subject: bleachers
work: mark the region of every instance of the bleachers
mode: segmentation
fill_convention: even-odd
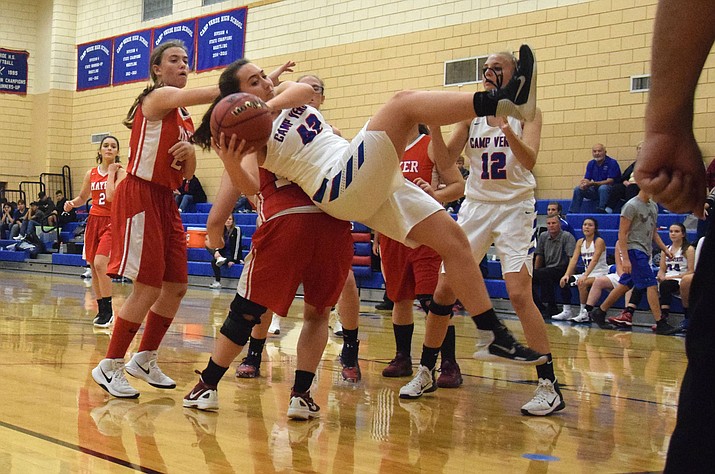
[[[566,220],[574,229],[576,238],[582,238],[581,226],[585,218],[595,218],[599,225],[599,234],[605,241],[607,255],[613,257],[615,253],[615,245],[618,238],[618,230],[620,222],[620,213],[606,214],[595,213],[595,203],[584,199],[582,213],[566,215]],[[678,214],[670,213],[663,208],[659,206],[658,223],[658,234],[667,246],[670,242],[668,227],[674,223],[684,223],[689,214]],[[545,214],[548,203],[554,201],[561,202],[564,212],[568,212],[571,200],[537,200],[536,207],[538,214]],[[671,308],[674,313],[682,311],[680,300],[676,298]],[[696,237],[696,230],[687,230],[688,241],[694,242]],[[649,309],[645,296],[640,304],[638,309],[645,310]],[[613,307],[624,308],[624,301],[622,297]],[[574,288],[572,292],[572,302],[578,301],[578,295]],[[491,265],[489,277],[493,278]]]
[[[353,223],[354,254],[353,269],[359,287],[378,289],[384,287],[384,280],[380,271],[374,271],[372,267],[372,247],[370,229],[360,223]],[[606,241],[608,255],[613,255],[615,243],[618,237],[619,214],[597,214],[581,213],[579,214],[568,214],[566,218],[575,230],[577,238],[582,237],[581,226],[586,216],[598,219],[601,237]],[[211,263],[211,255],[203,248],[187,248],[189,275],[212,277]],[[489,260],[488,265],[488,274],[485,280],[491,298],[508,298],[499,260]],[[248,253],[253,235],[256,229],[256,213],[235,213],[234,218],[236,223],[242,230],[243,258]],[[189,227],[205,228],[211,203],[202,203],[193,205],[193,212],[186,212],[181,215],[185,229]],[[684,222],[688,215],[680,214],[661,213],[658,217],[659,233],[664,242],[669,242],[668,226],[675,222]],[[83,266],[87,265],[79,253],[53,253],[52,264],[76,266]],[[1,250],[16,241],[0,241],[0,260],[13,261],[23,261],[29,258],[29,253]],[[570,200],[553,200],[541,199],[536,202],[537,215],[545,215],[548,203],[554,201],[561,203],[566,213],[570,204]],[[222,267],[222,276],[230,278],[239,278],[243,267],[241,264],[230,267]],[[79,223],[69,223],[62,229],[61,238],[63,242],[69,241]],[[688,231],[688,239],[694,241],[695,231]],[[573,294],[573,301],[577,301],[577,293],[574,287]],[[75,244],[76,250],[81,251],[81,244]],[[674,310],[680,306],[678,301],[674,306]],[[641,305],[646,309],[645,300]]]

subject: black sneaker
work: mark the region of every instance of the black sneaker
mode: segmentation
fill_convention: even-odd
[[[680,331],[680,327],[675,327],[669,324],[665,318],[660,319],[662,320],[657,321],[655,333],[661,335],[672,335],[677,333]]]
[[[393,309],[394,304],[386,302],[378,303],[375,307],[376,310],[381,311],[392,311]]]
[[[506,326],[502,325],[493,331],[486,331],[478,330],[480,338],[477,344],[477,351],[472,355],[475,359],[487,361],[504,362],[505,359],[514,363],[526,365],[539,365],[547,362],[548,358],[545,354],[541,354],[517,342]]]
[[[527,45],[521,45],[519,52],[519,58],[516,71],[510,81],[502,88],[494,91],[495,97],[498,101],[496,116],[511,116],[523,121],[532,121],[536,113],[536,62],[532,49]]]
[[[599,308],[601,307],[595,307],[589,314],[590,319],[598,325],[602,329],[616,329],[613,325],[607,322],[606,319],[607,313]]]
[[[106,328],[110,327],[113,321],[113,313],[106,313],[99,312],[96,316],[93,321],[93,326],[101,328]]]

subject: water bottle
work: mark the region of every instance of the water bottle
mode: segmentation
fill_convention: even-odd
[[[67,244],[65,243],[61,243],[59,249],[59,253],[62,254],[68,253],[67,252]]]

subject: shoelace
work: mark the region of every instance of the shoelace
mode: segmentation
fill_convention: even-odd
[[[552,385],[547,381],[540,381],[535,391],[535,395],[534,399],[540,402],[548,402],[555,397],[552,396],[555,392]]]
[[[423,386],[422,380],[424,377],[420,371],[417,376],[410,381],[407,385],[410,389],[416,388],[421,390]],[[431,381],[431,374],[429,374],[430,379]]]

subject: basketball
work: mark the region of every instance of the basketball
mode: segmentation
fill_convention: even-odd
[[[271,110],[265,102],[256,96],[248,93],[236,93],[225,97],[217,103],[211,115],[210,125],[213,138],[218,142],[221,131],[225,135],[224,140],[228,143],[232,135],[236,135],[239,140],[246,140],[246,146],[258,149],[266,144],[272,130],[272,119]]]

